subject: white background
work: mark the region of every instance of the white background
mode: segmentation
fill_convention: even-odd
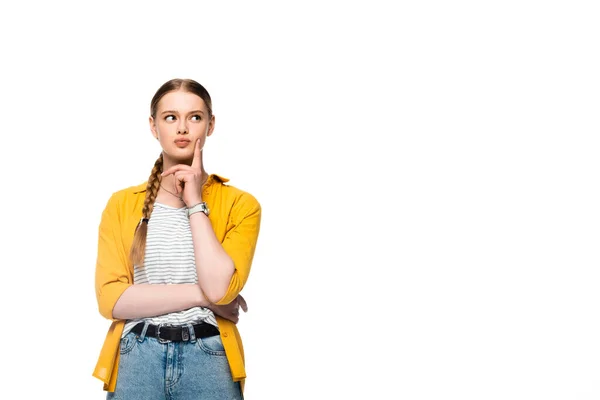
[[[206,86],[213,98],[217,129],[205,146],[205,169],[231,178],[230,183],[255,195],[264,207],[261,234],[245,294],[250,310],[239,323],[247,352],[247,400],[286,399],[600,399],[600,272],[599,108],[600,104],[599,10],[593,1],[519,1],[307,2],[135,2],[4,2],[0,9],[0,121],[3,176],[0,212],[2,287],[2,398],[103,399],[102,383],[91,376],[109,323],[97,311],[94,287],[97,229],[102,209],[113,191],[145,181],[160,150],[147,125],[150,98],[163,82],[175,77],[192,78]]]

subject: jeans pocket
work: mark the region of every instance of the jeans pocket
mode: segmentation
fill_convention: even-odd
[[[206,353],[211,355],[218,356],[224,356],[226,355],[225,351],[220,335],[215,335],[210,337],[200,338],[197,339],[197,346]]]
[[[130,333],[121,339],[120,344],[120,353],[121,355],[129,353],[131,351],[138,341],[137,342],[137,337],[134,333]]]

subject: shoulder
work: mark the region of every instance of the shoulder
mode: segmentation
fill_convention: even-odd
[[[120,204],[126,203],[137,200],[139,197],[144,198],[147,184],[147,181],[145,182],[118,189],[112,192],[109,197],[108,201],[108,205],[116,206]]]
[[[136,185],[134,185],[123,188],[118,189],[111,194],[111,197],[121,198],[125,198],[131,196],[142,194],[146,191],[147,181]]]
[[[231,209],[241,214],[249,214],[255,212],[260,212],[261,207],[260,203],[256,197],[248,191],[229,183],[230,180],[219,175],[212,174],[213,180],[210,191],[212,192],[213,190],[212,186],[215,186],[217,191],[220,192],[220,196],[221,200],[228,204]]]

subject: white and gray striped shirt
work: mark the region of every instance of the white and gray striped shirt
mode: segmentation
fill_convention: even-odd
[[[156,202],[148,224],[144,265],[141,269],[135,264],[134,269],[134,284],[168,284],[197,283],[197,275],[191,230],[185,207],[177,208]],[[184,325],[188,323],[198,323],[202,321],[218,326],[217,322],[213,313],[210,309],[202,307],[194,307],[187,310],[171,313],[157,317],[128,320],[124,327],[122,338],[139,322],[147,320],[152,324]]]

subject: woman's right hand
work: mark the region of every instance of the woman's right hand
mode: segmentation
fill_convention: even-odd
[[[247,312],[248,308],[245,300],[240,293],[230,304],[221,305],[209,304],[208,308],[212,310],[214,314],[231,321],[236,324],[238,323],[239,319],[239,308],[241,307],[244,312]]]

